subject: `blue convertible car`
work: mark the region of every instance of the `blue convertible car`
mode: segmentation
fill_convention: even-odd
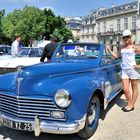
[[[1,125],[15,129],[29,131],[34,131],[35,135],[39,136],[41,132],[51,133],[58,134],[68,134],[77,133],[80,137],[87,138],[91,137],[95,132],[98,125],[98,121],[100,117],[101,108],[106,108],[108,104],[122,89],[121,81],[120,76],[120,60],[116,60],[107,52],[103,44],[85,43],[67,43],[65,44],[59,44],[58,47],[54,53],[51,61],[49,64],[48,62],[36,64],[31,66],[24,67],[17,71],[10,73],[0,75],[0,123]]]

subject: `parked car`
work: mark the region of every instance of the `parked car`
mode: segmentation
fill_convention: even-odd
[[[0,45],[0,55],[2,55],[9,54],[7,55],[11,54],[11,46],[7,45]]]
[[[95,132],[98,125],[98,121],[101,113],[101,108],[106,109],[108,104],[122,89],[120,74],[120,60],[115,60],[109,55],[105,49],[103,44],[85,43],[68,43],[64,44],[60,44],[54,53],[51,62],[41,63],[30,66],[24,67],[17,71],[17,72],[6,74],[0,76],[0,115],[1,125],[14,129],[21,130],[30,131],[34,131],[35,136],[39,136],[41,132],[51,133],[58,134],[68,134],[77,133],[81,137],[86,138],[90,138]]]
[[[140,54],[136,54],[136,57],[135,55],[136,60],[138,63],[139,65],[140,63]]]
[[[136,57],[136,62],[139,66],[140,62],[140,54],[136,54],[135,59]],[[140,69],[138,69],[138,70],[140,74]]]
[[[13,59],[11,55],[6,55],[0,56],[0,68],[15,68],[19,66],[26,66],[35,64],[40,62],[40,58],[43,50],[43,48],[38,48],[26,47],[22,47],[19,53],[19,56],[14,58]]]

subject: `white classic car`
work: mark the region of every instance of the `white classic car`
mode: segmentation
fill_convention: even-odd
[[[27,66],[35,64],[40,62],[40,58],[43,50],[43,48],[24,47],[22,48],[21,49],[19,53],[19,56],[14,58],[13,59],[11,55],[4,55],[0,56],[0,68],[16,68],[20,66]]]

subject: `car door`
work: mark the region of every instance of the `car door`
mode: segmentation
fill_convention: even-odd
[[[117,94],[119,89],[118,84],[119,79],[118,76],[117,69],[119,65],[119,61],[115,61],[115,59],[109,54],[111,53],[107,53],[105,50],[103,53],[102,62],[102,66],[104,70],[105,75],[106,73],[104,84],[105,82],[105,98],[109,101]],[[120,72],[119,68],[118,71],[119,72]]]

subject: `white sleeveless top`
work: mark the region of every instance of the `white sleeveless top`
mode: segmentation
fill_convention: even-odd
[[[121,66],[122,69],[132,69],[135,64],[136,66],[135,55],[135,51],[131,48],[129,49],[122,49],[121,52],[122,61]]]

